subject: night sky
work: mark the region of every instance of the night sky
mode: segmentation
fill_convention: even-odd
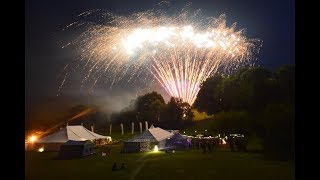
[[[124,14],[148,10],[161,1],[153,0],[58,0],[53,1],[33,0],[26,0],[25,11],[25,89],[26,114],[28,114],[36,104],[43,106],[59,99],[62,102],[72,97],[74,102],[88,100],[87,96],[79,91],[79,82],[73,82],[64,88],[60,96],[57,96],[58,88],[61,82],[57,77],[65,65],[69,62],[73,60],[73,54],[61,48],[64,43],[73,38],[71,34],[61,30],[77,19],[77,15],[87,10],[100,9],[108,10],[115,13]],[[217,16],[225,12],[228,23],[238,22],[237,27],[246,29],[246,36],[252,38],[258,38],[263,40],[263,45],[258,56],[257,64],[268,69],[273,69],[283,64],[295,64],[295,46],[294,1],[292,0],[223,0],[197,0],[192,2],[191,8],[196,9],[202,9],[203,13],[209,16]],[[99,96],[100,104],[113,102],[114,109],[122,107],[135,97],[136,87],[131,86],[123,88],[120,87],[116,90],[100,87],[93,96]],[[170,11],[180,10],[189,0],[171,1]],[[94,97],[90,100],[95,101]]]

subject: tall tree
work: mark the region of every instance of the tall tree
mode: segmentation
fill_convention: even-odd
[[[283,100],[289,103],[294,103],[295,101],[295,66],[293,65],[284,65],[282,66],[276,70],[275,74],[277,78],[280,90],[279,98],[277,99],[282,100]]]
[[[264,108],[270,101],[274,101],[277,97],[277,81],[273,73],[265,69],[261,68],[244,68],[233,74],[225,77],[219,76],[215,76],[206,80],[202,85],[194,105],[199,111],[205,111],[209,114],[213,114],[222,110],[226,111],[235,110],[248,110],[254,112],[256,112]]]
[[[222,110],[221,101],[221,95],[219,87],[221,85],[223,78],[221,75],[216,75],[214,76],[209,78],[204,82],[201,84],[200,88],[201,88],[193,105],[196,108],[201,112],[207,112],[208,114],[212,114],[216,112],[218,112]]]
[[[139,114],[139,119],[142,121],[149,121],[149,123],[155,123],[159,122],[161,114],[160,115],[162,108],[166,105],[162,96],[156,92],[152,92],[138,97],[136,101],[136,110]]]
[[[161,119],[161,126],[165,127],[166,128],[180,128],[185,125],[188,125],[191,121],[193,117],[193,114],[191,110],[191,106],[187,103],[178,98],[171,97],[170,101],[167,104],[163,110],[163,115]]]

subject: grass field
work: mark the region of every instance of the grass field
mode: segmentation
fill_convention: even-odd
[[[103,179],[134,179],[139,180],[143,179],[162,180],[169,180],[180,179],[189,180],[196,179],[208,180],[206,179],[223,180],[289,180],[294,179],[294,164],[291,162],[273,161],[264,159],[260,154],[251,152],[231,152],[224,150],[218,150],[204,154],[198,149],[177,152],[172,154],[168,154],[163,152],[159,152],[124,154],[120,154],[120,145],[111,145],[111,155],[107,157],[102,157],[97,149],[97,155],[94,155],[78,159],[68,160],[60,160],[56,159],[57,153],[51,152],[38,153],[36,152],[25,152],[25,174],[26,180],[48,180],[53,179],[57,180],[68,179],[83,180],[92,179],[96,180]],[[118,162],[119,166],[122,162],[126,163],[127,169],[120,171],[112,171],[111,168],[114,162]]]

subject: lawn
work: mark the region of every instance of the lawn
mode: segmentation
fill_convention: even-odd
[[[289,180],[294,179],[294,165],[292,162],[274,161],[264,159],[260,154],[251,152],[231,152],[224,150],[216,150],[210,153],[203,154],[200,149],[196,149],[169,154],[162,152],[137,153],[127,154],[120,154],[120,145],[112,145],[111,155],[108,157],[102,157],[98,150],[96,155],[86,157],[72,160],[56,160],[57,153],[51,152],[37,153],[39,152],[25,152],[25,174],[26,180],[73,179],[77,180],[98,179],[134,179],[139,180],[144,179],[160,180],[182,179],[187,180],[196,179],[200,179],[204,180],[208,179],[237,180],[243,179],[244,180]],[[125,162],[127,166],[126,170],[118,171],[112,171],[111,168],[114,162],[120,163]]]

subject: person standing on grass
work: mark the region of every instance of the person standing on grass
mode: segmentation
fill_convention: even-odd
[[[125,163],[123,162],[121,165],[121,169],[124,170],[126,167]]]
[[[216,143],[216,139],[214,137],[212,140],[212,151],[215,147]]]
[[[234,138],[233,137],[229,137],[228,140],[229,145],[232,152],[236,151],[235,150],[234,147]]]
[[[203,151],[204,155],[206,152],[206,143],[204,139],[202,139],[201,143],[201,147]]]
[[[197,149],[200,149],[201,145],[200,139],[197,138],[196,141],[196,145]]]
[[[117,163],[115,161],[112,167],[112,171],[114,171],[118,170]]]
[[[208,151],[211,152],[212,148],[212,143],[211,138],[207,140]]]

